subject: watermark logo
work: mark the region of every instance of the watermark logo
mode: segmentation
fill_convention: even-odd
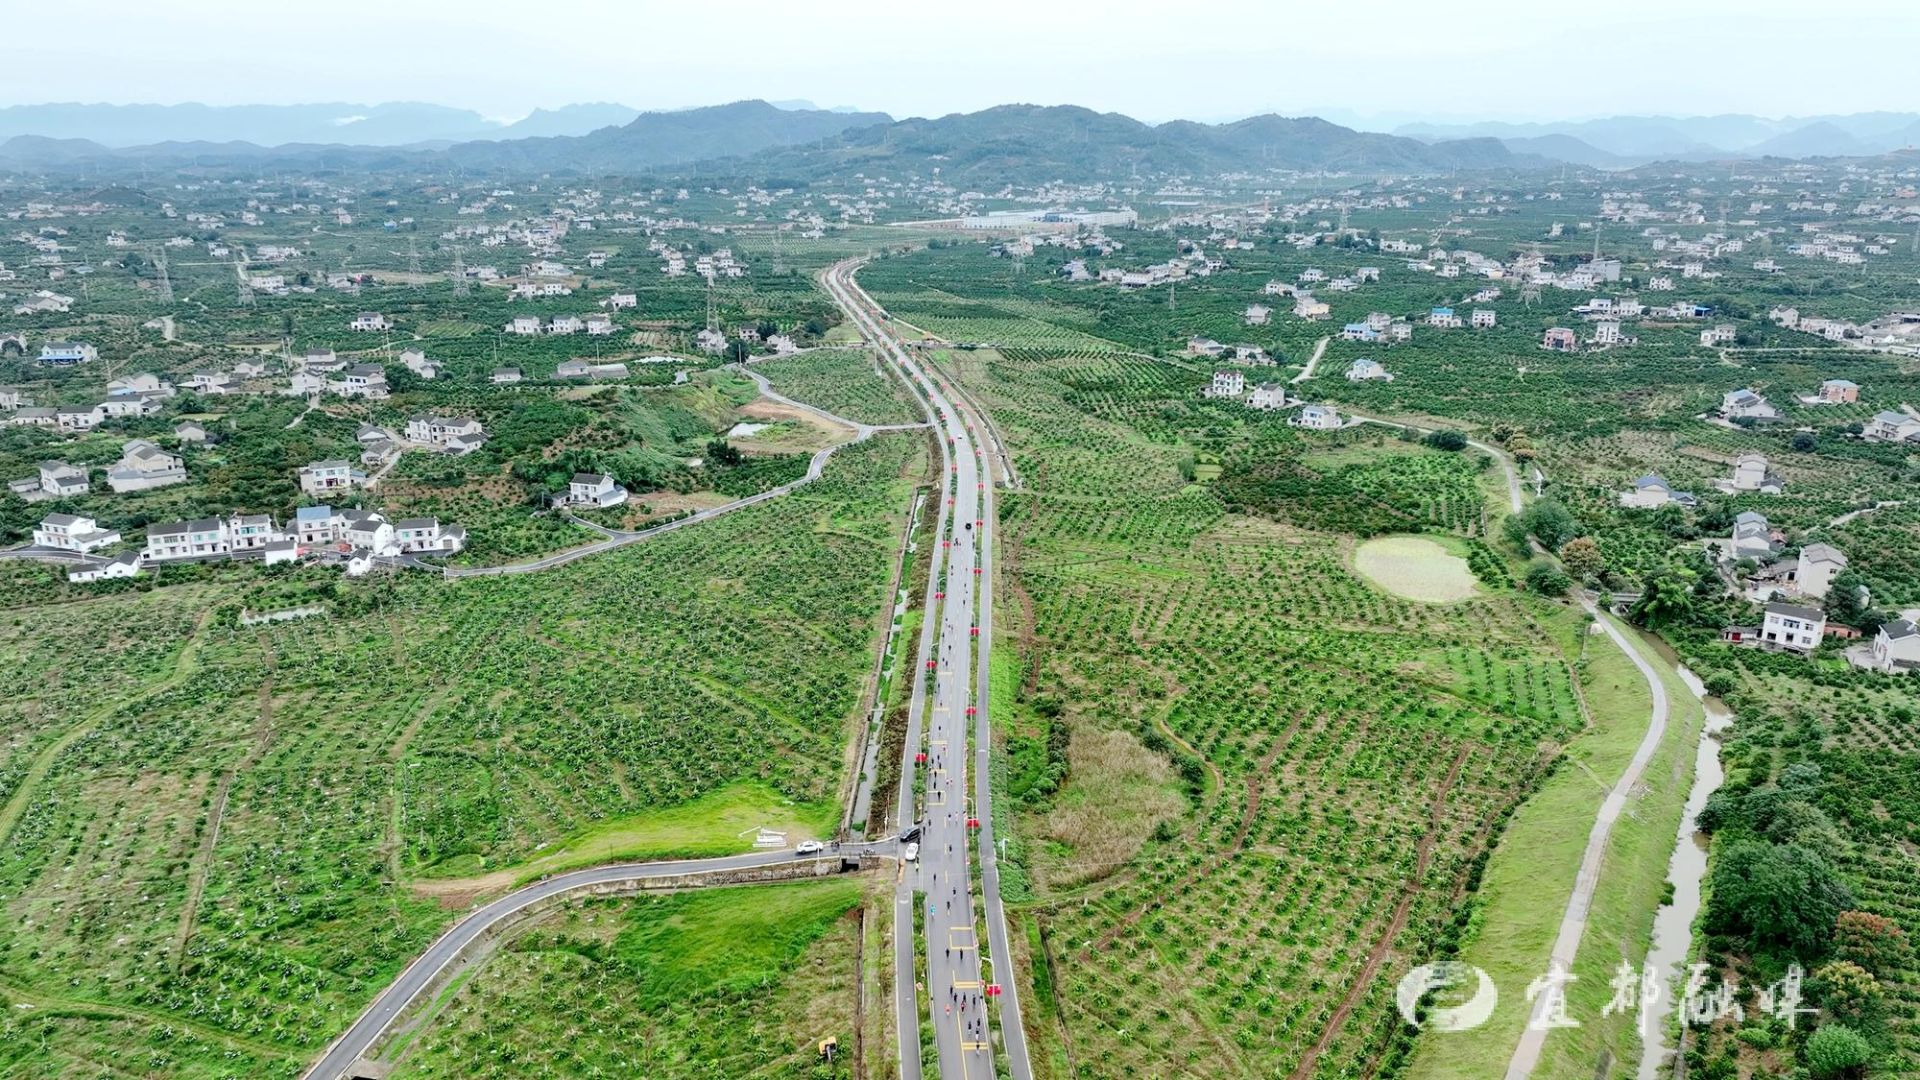
[[[1676,1001],[1662,1007],[1672,997],[1669,980],[1653,968],[1639,970],[1622,960],[1610,980],[1611,998],[1599,1012],[1602,1019],[1618,1014],[1635,1014],[1640,1034],[1646,1038],[1675,1006],[1687,1024],[1702,1025],[1722,1019],[1745,1020],[1750,1010],[1739,983],[1730,975],[1715,986],[1713,970],[1705,963],[1693,963]],[[1425,1030],[1455,1032],[1471,1030],[1487,1023],[1499,1002],[1499,993],[1492,979],[1480,968],[1458,961],[1437,961],[1415,967],[1398,981],[1395,997],[1399,1011],[1409,1025]],[[1579,978],[1556,962],[1548,972],[1531,980],[1524,992],[1530,1005],[1527,1029],[1538,1031],[1580,1027],[1580,1020],[1569,1013],[1567,988]],[[1791,965],[1784,978],[1751,994],[1751,1012],[1772,1017],[1794,1027],[1799,1015],[1818,1011],[1801,1007],[1803,972],[1799,965]],[[1446,1004],[1430,1004],[1422,1014],[1420,1006],[1431,995]]]
[[[1406,1022],[1414,1027],[1443,1032],[1469,1031],[1486,1023],[1498,1003],[1498,991],[1491,978],[1482,969],[1457,961],[1440,961],[1415,967],[1398,982],[1395,995],[1399,1010]],[[1431,992],[1473,986],[1472,995],[1461,1004],[1429,1008],[1422,1020],[1418,1004]]]

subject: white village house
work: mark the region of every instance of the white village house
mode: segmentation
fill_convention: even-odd
[[[1726,493],[1744,493],[1751,492],[1774,495],[1782,494],[1785,483],[1772,472],[1767,457],[1756,452],[1748,452],[1737,455],[1732,476],[1728,480],[1716,481],[1716,486]]]
[[[357,473],[346,459],[329,459],[312,462],[298,470],[299,486],[304,494],[314,495],[351,489],[357,484],[365,484],[365,474]]]
[[[1750,558],[1760,560],[1771,558],[1778,551],[1778,545],[1774,537],[1774,532],[1765,516],[1755,511],[1744,511],[1736,517],[1732,530],[1727,554],[1732,559]]]
[[[137,551],[125,551],[102,563],[86,564],[69,571],[66,580],[75,583],[89,583],[104,580],[131,578],[139,575],[142,570],[142,553]]]
[[[48,514],[33,533],[33,544],[38,547],[78,552],[85,554],[119,543],[122,538],[120,532],[100,529],[95,518],[59,513]]]
[[[1835,577],[1848,567],[1848,559],[1842,551],[1826,543],[1813,543],[1801,548],[1792,578],[1796,592],[1804,596],[1819,599],[1825,598]]]
[[[1897,619],[1884,624],[1879,628],[1871,645],[1869,653],[1876,667],[1883,671],[1909,671],[1920,667],[1920,628],[1907,619]]]
[[[1343,426],[1344,421],[1332,406],[1320,405],[1308,405],[1303,407],[1299,413],[1289,419],[1289,425],[1314,430],[1335,430]]]
[[[1289,404],[1284,384],[1269,381],[1258,385],[1247,402],[1250,407],[1269,411],[1284,408]]]
[[[589,473],[575,473],[570,481],[566,502],[572,505],[597,508],[608,508],[624,504],[628,498],[628,492],[609,475]]]
[[[1742,418],[1764,419],[1778,417],[1778,410],[1763,397],[1748,387],[1724,393],[1719,411],[1723,417],[1730,420]]]
[[[1206,396],[1218,398],[1239,398],[1245,391],[1245,377],[1242,372],[1230,370],[1221,370],[1214,373],[1211,384],[1206,391]]]
[[[1899,411],[1886,410],[1878,413],[1863,427],[1862,437],[1871,441],[1901,442],[1906,441],[1920,441],[1920,420]]]
[[[458,455],[472,452],[485,442],[487,436],[481,424],[476,419],[419,414],[409,419],[405,431],[406,440]]]
[[[1395,377],[1377,361],[1370,358],[1361,358],[1353,361],[1346,373],[1347,381],[1392,381]]]
[[[1801,652],[1810,652],[1819,645],[1824,635],[1826,621],[1824,613],[1820,609],[1773,601],[1765,606],[1760,638],[1762,645]]]
[[[89,343],[60,341],[44,343],[37,361],[41,364],[52,366],[69,366],[98,360],[98,352],[96,347]]]
[[[114,493],[124,493],[155,489],[185,482],[187,474],[181,458],[144,439],[134,439],[124,443],[122,459],[108,469],[108,485]]]
[[[1648,473],[1635,480],[1632,490],[1620,493],[1619,502],[1623,507],[1641,509],[1655,509],[1672,503],[1684,506],[1697,505],[1697,498],[1693,493],[1673,490],[1665,478],[1658,473]]]
[[[88,494],[90,490],[89,474],[86,470],[61,461],[41,461],[38,467],[40,491],[52,497],[68,497]]]

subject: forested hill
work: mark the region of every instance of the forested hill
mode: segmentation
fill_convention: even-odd
[[[444,152],[449,163],[465,168],[518,172],[570,170],[592,172],[642,172],[716,158],[751,155],[764,150],[810,143],[855,129],[887,124],[892,119],[886,114],[783,109],[758,99],[717,106],[670,112],[643,113],[625,125],[600,129],[586,135],[471,142],[450,147]]]
[[[1541,159],[1512,153],[1495,138],[1477,138],[1426,143],[1405,137],[1359,132],[1318,119],[1263,115],[1217,126],[1179,120],[1155,126],[1115,113],[1101,113],[1075,106],[1006,105],[977,112],[848,129],[835,140],[763,152],[745,166],[777,175],[820,176],[856,168],[938,172],[947,179],[1019,182],[1104,179],[1135,174],[1205,175],[1276,168],[1370,172],[1444,172],[1459,169],[1495,169],[1539,164]]]

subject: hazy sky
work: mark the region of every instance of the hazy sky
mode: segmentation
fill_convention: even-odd
[[[1568,119],[1626,112],[1803,114],[1920,108],[1920,82],[1911,73],[1920,31],[1918,0],[1613,0],[1599,5],[1558,0],[1319,0],[1102,0],[962,0],[946,3],[880,0],[337,0],[317,4],[248,0],[6,0],[5,34],[21,62],[0,66],[0,104],[64,101],[252,103],[416,100],[471,107],[501,119],[568,102],[606,100],[643,108],[674,108],[761,96],[931,116],[1013,101],[1080,104],[1148,119],[1222,119],[1269,111],[1389,124],[1409,119]]]

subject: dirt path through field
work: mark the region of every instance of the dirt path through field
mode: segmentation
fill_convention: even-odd
[[[269,674],[258,691],[257,714],[250,746],[242,759],[223,773],[209,811],[208,822],[202,844],[195,857],[189,879],[187,894],[171,947],[171,962],[176,973],[180,970],[197,921],[197,915],[216,853],[219,836],[235,779],[254,765],[265,753],[271,742],[272,726],[273,676]],[[269,644],[268,651],[270,670],[273,655]]]
[[[1304,1080],[1312,1074],[1314,1064],[1335,1038],[1363,995],[1367,992],[1405,924],[1422,878],[1431,862],[1432,850],[1440,825],[1444,805],[1470,752],[1471,747],[1463,747],[1454,759],[1443,782],[1430,803],[1429,827],[1417,846],[1416,866],[1403,885],[1402,894],[1387,925],[1366,958],[1361,971],[1328,1021],[1317,1041],[1292,1072],[1289,1080]]]
[[[204,631],[212,618],[214,610],[211,604],[199,617],[176,659],[175,670],[166,677],[123,700],[103,705],[84,716],[37,756],[0,812],[0,845],[4,845],[55,763],[62,754],[114,713],[180,685],[198,670],[198,652]]]
[[[1323,336],[1317,343],[1305,367],[1289,382],[1295,385],[1305,382],[1313,376],[1330,340],[1330,336]]]

